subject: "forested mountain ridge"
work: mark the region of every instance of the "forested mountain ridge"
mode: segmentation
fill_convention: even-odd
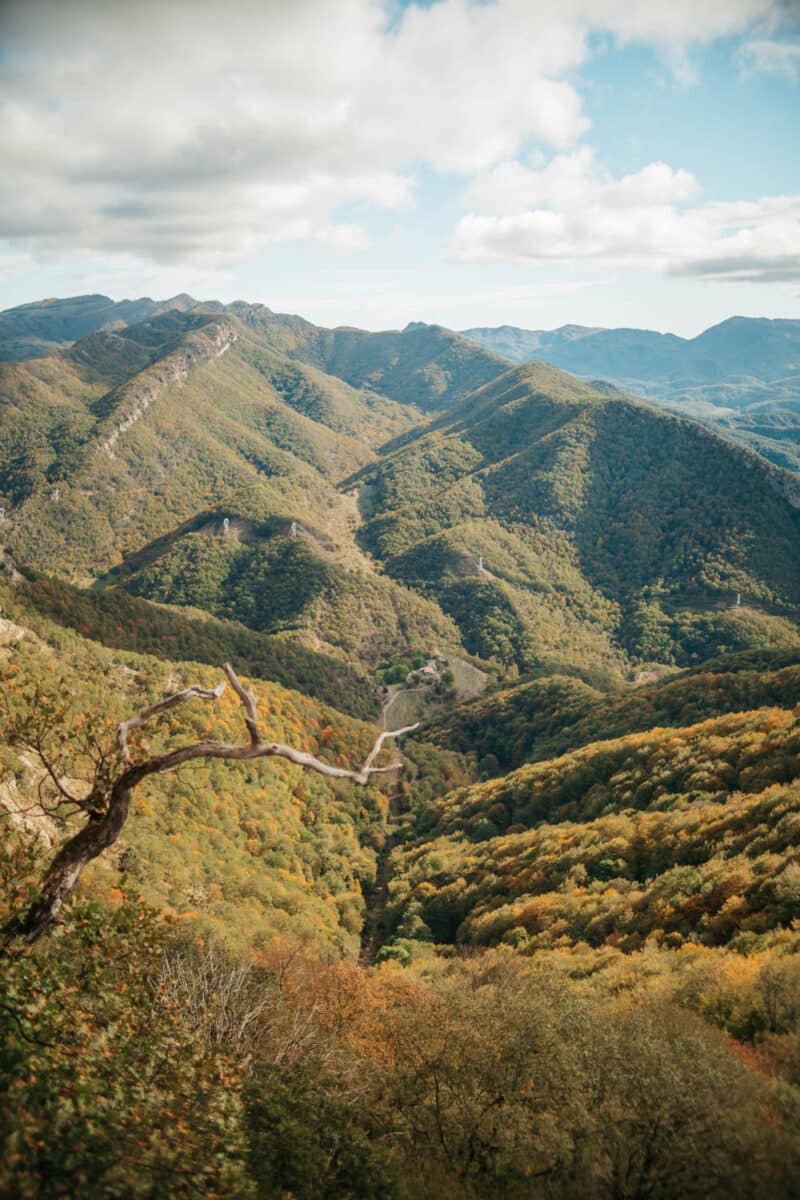
[[[286,356],[333,375],[358,388],[366,388],[424,409],[440,408],[501,372],[507,365],[495,355],[477,349],[471,341],[440,327],[413,322],[406,330],[372,333],[351,327],[320,328],[298,316],[276,313],[262,304],[204,302],[182,294],[160,302],[146,298],[116,302],[102,294],[46,300],[0,311],[0,361],[21,360],[46,356],[96,332],[120,331],[165,313],[197,311],[212,314],[228,313],[249,327],[259,340]]]
[[[357,790],[278,762],[209,765],[187,780],[181,773],[157,778],[137,801],[120,843],[85,875],[90,894],[106,894],[111,887],[135,891],[164,911],[177,913],[228,945],[265,945],[279,935],[343,953],[357,952],[364,905],[362,890],[374,876],[376,855],[383,842],[387,798],[376,788]],[[102,630],[73,632],[59,620],[58,594],[13,584],[0,572],[0,667],[3,743],[0,753],[0,805],[6,829],[25,828],[30,799],[42,787],[41,764],[20,746],[21,758],[9,744],[15,713],[25,712],[27,698],[36,695],[39,705],[58,703],[73,732],[69,746],[60,746],[55,725],[42,734],[54,759],[66,750],[70,778],[81,779],[91,771],[92,747],[113,736],[114,723],[144,708],[170,687],[219,684],[220,666],[149,655],[146,630],[138,630],[142,653],[129,648],[137,642],[136,612],[126,614],[132,636],[124,649],[115,649],[111,629],[103,646]],[[319,755],[334,764],[359,765],[374,740],[374,726],[279,683],[280,658],[271,679],[252,679],[265,735]],[[242,719],[234,696],[226,695],[211,703],[189,703],[153,724],[151,738],[164,747],[198,736],[240,739]],[[50,842],[60,839],[64,827],[38,812],[30,826]],[[228,649],[212,628],[218,655]],[[344,680],[338,692],[346,700]]]
[[[485,778],[503,774],[525,763],[550,758],[599,740],[662,727],[681,727],[728,713],[772,706],[791,707],[800,700],[800,645],[792,649],[742,653],[704,663],[701,667],[618,691],[602,691],[577,676],[549,675],[494,690],[476,700],[436,716],[424,726],[424,736],[435,744],[464,753],[473,753]]]
[[[0,436],[5,466],[0,483],[0,495],[14,509],[50,487],[62,496],[82,472],[97,472],[97,451],[112,452],[122,433],[128,434],[114,456],[123,458],[131,442],[139,462],[170,450],[177,459],[176,432],[190,421],[189,443],[175,463],[168,461],[162,465],[161,507],[174,508],[166,494],[196,443],[212,438],[209,481],[193,480],[192,488],[206,504],[218,497],[222,461],[232,453],[246,461],[228,464],[229,487],[267,487],[269,478],[300,476],[307,499],[304,514],[327,507],[336,494],[327,495],[323,504],[315,497],[314,473],[337,481],[375,454],[375,447],[419,422],[418,400],[425,407],[472,391],[474,368],[482,371],[479,382],[503,372],[506,366],[446,331],[377,335],[352,330],[325,331],[293,318],[277,317],[261,306],[237,305],[166,314],[119,330],[94,333],[69,348],[47,357],[1,368],[0,379],[4,401]],[[366,344],[364,368],[331,365],[328,358],[347,359],[349,353],[333,346],[340,334],[353,347],[350,357],[360,358],[359,345]],[[382,383],[385,388],[352,386],[346,376]],[[128,433],[159,397],[161,401],[138,430]],[[274,499],[273,510],[291,512],[290,502]],[[149,536],[156,524],[146,519],[140,532]],[[388,397],[392,390],[404,392],[402,405]],[[73,569],[77,560],[72,547],[64,561]],[[283,336],[300,327],[305,339]],[[28,546],[27,557],[35,564],[36,548]],[[383,381],[386,371],[396,377],[394,383]],[[322,352],[304,344],[324,343]],[[187,399],[199,403],[187,413]],[[232,349],[224,364],[215,362]],[[231,421],[244,426],[238,433]]]
[[[406,404],[413,404],[423,411],[442,410],[508,369],[508,363],[494,354],[478,349],[468,340],[440,326],[412,323],[402,331],[370,332],[348,327],[328,329],[315,326],[300,317],[274,313],[264,306],[235,303],[226,308],[282,353],[316,367],[357,387],[376,391]]]
[[[0,1077],[11,1098],[0,1131],[23,1141],[26,1153],[4,1155],[0,1178],[13,1194],[31,1194],[37,1174],[151,1180],[177,1197],[185,1170],[202,1168],[206,1192],[252,1200],[254,1180],[320,1197],[319,1180],[348,1186],[354,1197],[530,1198],[532,1173],[545,1171],[550,1193],[567,1200],[580,1192],[619,1200],[605,1176],[652,1149],[651,1124],[659,1123],[659,1177],[686,1196],[707,1200],[712,1155],[726,1196],[793,1195],[797,1019],[797,885],[797,667],[761,660],[760,678],[731,683],[753,665],[753,656],[719,666],[714,687],[737,705],[772,696],[772,706],[592,744],[484,784],[470,784],[468,763],[422,742],[408,745],[400,798],[407,817],[388,823],[387,792],[328,782],[285,763],[214,763],[158,778],[138,796],[120,842],[85,872],[80,895],[49,942],[8,961],[0,975],[0,1025],[14,1058]],[[63,763],[72,788],[87,767],[94,740],[112,736],[115,723],[176,685],[216,683],[217,669],[106,649],[55,627],[24,587],[0,579],[0,669],[3,687],[0,801],[17,816],[3,844],[0,915],[22,904],[61,827],[35,811],[35,798],[51,800],[36,757],[12,736],[32,697],[55,715],[41,749]],[[375,730],[269,682],[254,684],[264,731],[338,763],[359,762]],[[196,737],[240,738],[240,709],[229,696],[180,706],[155,722],[149,737],[156,750]],[[376,871],[389,862],[384,935],[376,966],[355,963],[367,905],[377,903]],[[91,1145],[60,1112],[74,1091],[96,1122]],[[487,1086],[496,1098],[490,1127],[483,1124]],[[470,1167],[475,1143],[487,1165]],[[638,1085],[636,1120],[625,1117]],[[669,681],[674,691],[700,676]],[[414,1138],[401,1131],[412,1113]],[[446,1154],[434,1131],[447,1130]],[[683,1183],[687,1162],[697,1183]],[[566,1148],[553,1158],[553,1136]],[[58,1141],[41,1135],[56,1124]]]
[[[479,345],[516,363],[538,358],[584,378],[607,380],[630,392],[710,423],[713,427],[755,448],[779,465],[800,470],[800,320],[731,317],[691,339],[639,329],[599,329],[569,325],[550,331],[534,331],[505,326],[494,329],[471,329],[462,332]]]
[[[143,597],[236,619],[260,633],[300,633],[326,649],[371,664],[404,653],[449,645],[518,669],[568,664],[621,677],[635,660],[687,664],[726,650],[795,641],[800,588],[796,550],[800,490],[790,476],[682,421],[591,387],[543,363],[511,368],[443,329],[416,325],[399,334],[323,329],[259,306],[238,303],[174,310],[118,330],[97,332],[54,355],[0,368],[5,403],[0,413],[5,541],[21,561],[36,569],[128,589]],[[422,410],[443,409],[426,422]]]
[[[548,365],[534,363],[513,369],[453,407],[359,476],[367,519],[359,536],[391,575],[435,598],[459,625],[469,650],[529,669],[558,661],[587,669],[623,669],[625,657],[687,664],[726,650],[797,639],[796,613],[800,601],[798,489],[793,477],[694,424],[642,404],[601,393]]]
[[[636,950],[649,939],[679,947],[684,940],[712,946],[762,934],[795,920],[798,903],[798,715],[796,708],[765,708],[712,719],[686,728],[661,728],[589,745],[560,758],[523,766],[503,778],[452,793],[418,814],[415,839],[396,853],[394,894],[401,933],[414,927],[413,937],[486,945],[502,941],[528,951],[581,944]]]
[[[167,314],[116,332],[99,332],[54,355],[0,368],[5,403],[0,411],[0,442],[5,466],[0,475],[0,495],[5,503],[4,539],[23,564],[86,583],[124,565],[123,577],[143,595],[246,621],[257,631],[309,630],[309,635],[373,663],[394,653],[460,643],[456,628],[431,604],[378,575],[353,541],[352,528],[359,518],[354,498],[338,494],[335,482],[376,456],[376,445],[409,428],[420,414],[374,392],[364,392],[274,350],[230,313],[194,312]],[[214,579],[231,581],[215,596]]]

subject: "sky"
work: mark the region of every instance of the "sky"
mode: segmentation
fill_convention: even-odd
[[[189,293],[201,299],[258,301],[322,324],[396,329],[418,319],[457,328],[505,324],[548,329],[564,324],[644,327],[691,336],[732,315],[800,318],[800,0],[355,0],[0,0],[0,308],[53,296],[102,292],[116,299]]]

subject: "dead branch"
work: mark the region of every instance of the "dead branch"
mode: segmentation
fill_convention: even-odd
[[[259,734],[256,701],[253,692],[243,686],[230,664],[226,663],[222,669],[244,708],[248,740],[239,745],[210,740],[193,742],[136,763],[132,761],[127,737],[132,730],[143,727],[150,719],[192,698],[217,700],[226,688],[225,680],[212,690],[194,685],[168,696],[119,725],[116,740],[122,759],[122,770],[114,777],[98,776],[94,786],[80,805],[87,814],[86,824],[60,847],[44,879],[40,896],[26,912],[12,918],[3,929],[7,937],[22,936],[32,943],[58,922],[62,907],[74,889],[85,866],[116,842],[127,818],[134,789],[148,776],[172,771],[184,763],[205,758],[241,761],[259,758],[280,757],[330,778],[349,780],[362,786],[367,784],[372,775],[394,769],[373,766],[386,740],[414,731],[418,724],[380,733],[361,767],[350,769],[334,766],[309,753],[281,743],[262,741]]]
[[[229,663],[224,663],[223,669],[233,689],[238,696],[245,709],[245,720],[250,737],[251,744],[256,745],[259,741],[257,708],[254,693],[244,688]]]
[[[125,759],[129,758],[128,743],[128,735],[133,729],[142,727],[151,718],[191,698],[196,697],[211,700],[219,698],[225,690],[225,683],[223,682],[214,689],[204,689],[195,685],[168,696],[137,715],[119,724],[117,732],[117,743]]]

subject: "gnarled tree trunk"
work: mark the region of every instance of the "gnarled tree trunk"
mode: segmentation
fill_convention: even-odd
[[[212,690],[194,686],[166,697],[140,714],[120,724],[117,734],[118,747],[123,756],[123,770],[106,788],[95,787],[82,805],[88,813],[86,824],[62,845],[46,873],[39,896],[26,911],[11,918],[2,931],[9,937],[22,936],[31,944],[59,922],[61,910],[73,891],[86,865],[115,843],[127,819],[135,788],[148,776],[167,772],[194,759],[213,758],[240,760],[276,756],[283,757],[303,767],[332,778],[347,779],[364,786],[373,774],[395,769],[372,766],[385,740],[413,731],[418,725],[380,733],[362,767],[353,770],[332,766],[308,753],[283,744],[260,741],[255,695],[243,687],[229,663],[222,668],[244,708],[249,741],[239,745],[210,741],[191,743],[136,764],[128,763],[128,734],[132,729],[141,727],[152,717],[190,698],[216,699],[223,693],[225,682]]]

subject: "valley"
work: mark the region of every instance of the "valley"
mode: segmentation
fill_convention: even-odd
[[[252,1172],[276,1171],[283,1182],[260,1194],[462,1198],[597,1195],[605,1200],[630,1146],[652,1149],[652,1139],[622,1118],[638,1076],[669,1079],[640,1101],[670,1131],[659,1169],[669,1176],[683,1148],[702,1190],[709,1152],[725,1166],[725,1196],[792,1195],[800,1006],[800,488],[795,475],[712,430],[539,362],[514,365],[437,326],[413,325],[400,333],[327,330],[259,306],[167,303],[142,313],[116,306],[113,329],[90,324],[108,312],[102,304],[68,305],[62,323],[25,323],[0,368],[0,802],[8,819],[0,886],[10,957],[1,977],[27,1154],[4,1169],[23,1181],[28,1162],[61,1171],[40,1132],[79,1085],[87,1108],[118,1125],[134,1103],[153,1147],[168,1112],[195,1129],[188,1112],[199,1087],[205,1128],[202,1153],[216,1145],[209,1195],[253,1197]],[[91,780],[110,780],[144,758],[199,744],[208,749],[175,770],[153,771],[103,853],[86,862],[62,921],[30,948],[9,935],[34,894],[55,844],[103,816],[85,806]],[[344,774],[366,760],[378,731],[416,727],[383,745],[376,774],[354,783],[268,754],[248,757],[241,702],[220,686],[226,661],[251,692],[264,745],[284,744]],[[62,1123],[61,1141],[85,1178],[120,1144],[124,1172],[157,1177],[160,1150],[142,1168],[138,1134],[98,1134],[102,1155],[87,1155]],[[284,1168],[272,1143],[260,1166],[245,1157],[257,1124],[299,1155]],[[180,1128],[167,1149],[170,1177],[198,1161],[198,1145]],[[303,1147],[306,1128],[349,1149],[321,1164]],[[48,1047],[71,1020],[82,1051],[52,1062]],[[118,725],[151,711],[122,755]],[[40,1069],[54,1082],[40,1103],[25,1082]],[[705,1097],[685,1126],[681,1104],[700,1087]],[[105,1095],[107,1062],[119,1071],[118,1101]]]

